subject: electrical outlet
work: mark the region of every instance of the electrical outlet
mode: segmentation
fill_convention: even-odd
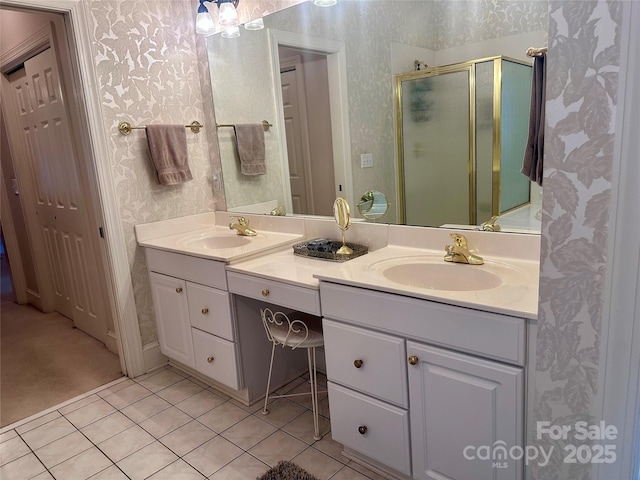
[[[373,154],[369,153],[365,153],[367,154],[361,154],[361,168],[368,168],[373,167]]]

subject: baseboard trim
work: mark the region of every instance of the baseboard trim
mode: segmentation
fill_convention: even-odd
[[[119,356],[120,355],[118,349],[116,335],[114,331],[110,330],[108,330],[105,339],[105,345],[108,350],[113,353]]]
[[[395,471],[383,465],[378,462],[363,455],[347,447],[343,447],[342,455],[370,470],[390,480],[411,480],[411,477]]]
[[[161,353],[159,344],[157,341],[143,346],[142,350],[144,362],[145,373],[147,373],[158,368],[162,367],[168,363],[168,358]]]
[[[43,311],[43,308],[41,299],[39,293],[31,289],[27,289],[26,292],[28,303],[35,307],[36,308],[41,311]]]

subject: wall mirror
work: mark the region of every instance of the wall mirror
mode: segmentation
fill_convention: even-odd
[[[269,211],[278,205],[285,206],[287,214],[331,215],[335,197],[343,197],[354,206],[367,191],[380,191],[387,197],[389,207],[383,222],[405,223],[399,177],[394,86],[396,76],[429,66],[442,66],[495,56],[504,56],[531,63],[524,53],[529,46],[545,46],[547,41],[548,5],[545,1],[501,1],[489,2],[438,0],[379,2],[348,0],[329,8],[321,8],[307,2],[264,16],[265,29],[253,31],[242,29],[240,37],[231,39],[216,35],[206,37],[216,118],[219,123],[259,123],[266,120],[274,125],[265,135],[266,175],[249,177],[241,175],[231,129],[218,129],[227,208],[234,211]],[[510,225],[505,214],[499,221],[505,231],[534,231],[539,228],[539,208],[541,189],[534,184],[530,188],[530,204]],[[448,153],[444,152],[441,157],[430,159],[437,167],[433,173],[446,169]],[[465,223],[452,218],[437,220],[444,225]],[[479,176],[476,181],[478,191],[487,188]]]

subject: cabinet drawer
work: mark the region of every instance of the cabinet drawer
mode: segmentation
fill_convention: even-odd
[[[196,329],[192,329],[193,342],[195,354],[195,367],[197,371],[227,386],[236,390],[240,390],[240,384],[238,374],[238,364],[235,343],[222,339]]]
[[[336,441],[407,475],[411,475],[409,433],[409,417],[407,411],[355,392],[328,381],[328,391],[331,410],[331,422],[332,438]]]
[[[191,326],[226,339],[231,341],[235,338],[232,319],[230,301],[228,292],[188,282],[187,283],[188,301]]]
[[[519,365],[524,365],[526,358],[526,321],[520,318],[407,297],[400,295],[378,292],[355,287],[349,287],[321,281],[320,288],[324,317],[335,319],[408,337],[481,355],[481,356]]]
[[[157,272],[184,279],[190,281],[224,290],[227,289],[225,270],[223,262],[180,254],[149,248],[145,248],[145,252],[147,264],[149,271]]]
[[[320,315],[320,299],[318,290],[296,286],[252,276],[233,272],[227,272],[227,279],[230,292],[236,294],[256,299],[316,315]]]
[[[408,407],[408,402],[405,345],[404,339],[324,319],[323,326],[327,374],[328,378],[333,381],[403,407]]]

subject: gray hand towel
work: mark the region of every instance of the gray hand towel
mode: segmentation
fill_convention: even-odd
[[[186,136],[186,131],[184,125],[147,125],[146,132],[152,162],[156,171],[158,182],[162,185],[172,185],[192,180],[192,175],[189,169]]]
[[[262,175],[266,174],[264,134],[264,129],[262,124],[237,124],[234,128],[236,139],[236,144],[241,166],[241,173],[245,175]]]

